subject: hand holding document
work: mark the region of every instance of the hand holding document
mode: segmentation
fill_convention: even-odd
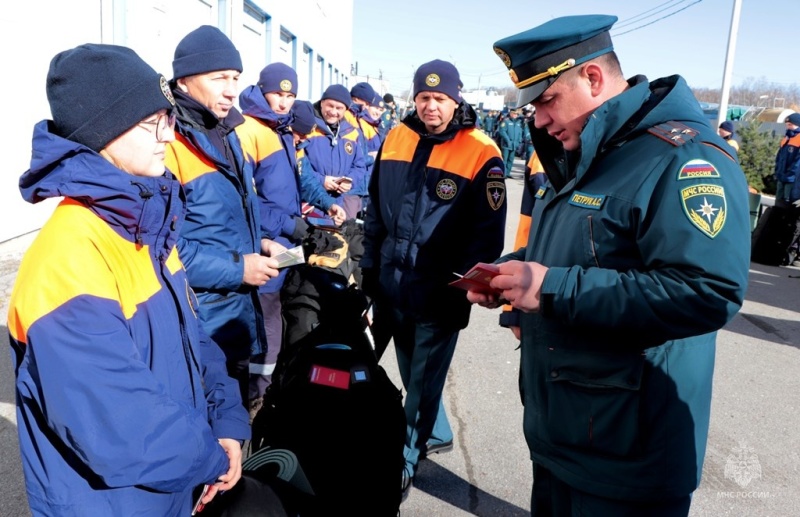
[[[287,249],[273,257],[278,261],[278,268],[302,264],[305,263],[305,258],[303,249],[301,245],[299,245],[293,248]]]
[[[499,269],[495,264],[483,263],[478,263],[463,275],[453,273],[460,278],[448,284],[462,289],[485,293],[499,294],[499,292],[489,286],[492,279],[499,274]]]

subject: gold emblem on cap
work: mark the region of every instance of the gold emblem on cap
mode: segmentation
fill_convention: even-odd
[[[281,90],[285,92],[291,91],[292,87],[292,84],[290,80],[282,80],[279,85]]]
[[[168,83],[163,74],[160,78],[160,87],[161,91],[165,97],[172,106],[175,106],[175,101]]]
[[[509,56],[506,52],[501,49],[497,47],[494,47],[494,51],[505,65],[509,68],[511,67],[511,61]]]
[[[429,74],[425,79],[425,84],[431,87],[437,86],[440,82],[440,78],[437,74],[433,73]]]
[[[510,69],[509,71],[509,75],[511,79],[515,84],[516,85],[519,81],[518,77],[516,73],[513,69]]]

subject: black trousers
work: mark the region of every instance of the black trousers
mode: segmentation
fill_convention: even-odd
[[[688,515],[691,502],[691,494],[676,499],[653,501],[628,501],[609,499],[587,493],[573,488],[555,477],[552,472],[534,463],[533,468],[533,485],[531,499],[531,515],[536,517],[684,517]]]

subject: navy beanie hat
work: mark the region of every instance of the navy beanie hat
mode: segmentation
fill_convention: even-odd
[[[734,133],[734,126],[732,122],[727,120],[725,121],[724,121],[720,124],[719,128],[731,133]]]
[[[800,113],[793,113],[789,115],[788,115],[786,119],[786,121],[791,123],[797,126],[800,126]]]
[[[422,91],[432,91],[446,94],[458,103],[462,102],[461,89],[462,85],[458,71],[454,65],[448,62],[440,60],[434,60],[420,66],[415,73],[413,82],[414,88],[414,98]]]
[[[272,92],[289,92],[297,96],[297,74],[295,70],[289,66],[283,63],[278,62],[269,64],[261,71],[258,83],[262,93],[265,94]]]
[[[291,125],[293,131],[305,135],[310,134],[316,126],[316,118],[313,105],[308,101],[296,101],[292,107],[292,112],[294,115],[294,120]]]
[[[178,44],[175,50],[173,64],[173,78],[176,79],[221,70],[235,70],[241,72],[243,68],[240,54],[228,37],[217,28],[209,25],[204,25],[187,34]]]
[[[95,151],[100,151],[110,142],[149,116],[163,109],[171,109],[175,103],[170,89],[164,76],[156,72],[130,48],[105,44],[85,44],[56,54],[51,61],[46,81],[46,93],[56,132],[60,136],[81,144]]]
[[[372,86],[366,82],[359,82],[351,88],[350,95],[371,104],[376,93]]]
[[[321,98],[321,100],[331,99],[343,103],[347,107],[351,106],[352,101],[351,96],[347,89],[343,85],[337,84],[332,84],[326,89]]]

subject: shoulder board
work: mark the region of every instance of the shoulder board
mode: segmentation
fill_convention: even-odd
[[[670,121],[651,127],[647,132],[677,147],[691,141],[694,137],[698,135],[698,131],[677,121]]]

